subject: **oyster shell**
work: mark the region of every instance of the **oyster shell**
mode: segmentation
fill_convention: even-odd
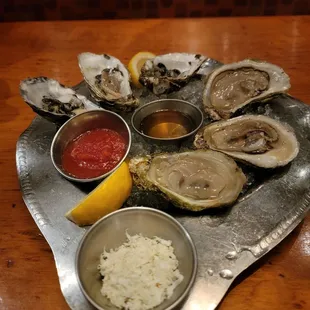
[[[157,95],[170,92],[179,89],[187,83],[190,77],[192,77],[206,59],[206,57],[198,54],[176,53],[171,53],[158,56],[151,60],[147,60],[141,69],[141,73],[139,79],[140,83],[146,86],[153,91],[153,93]]]
[[[63,123],[73,116],[84,111],[98,109],[98,106],[90,101],[85,97],[76,93],[73,89],[66,87],[58,82],[56,80],[41,76],[42,77],[28,78],[20,82],[20,93],[25,102],[33,109],[33,111],[52,122],[59,123]]]
[[[129,110],[138,106],[138,101],[133,95],[130,84],[130,75],[126,67],[122,64],[120,60],[110,55],[106,54],[99,55],[87,52],[79,55],[78,56],[79,65],[85,81],[93,98],[101,104],[105,104],[112,105],[116,108],[123,110]]]
[[[261,115],[245,115],[227,120],[219,121],[206,126],[199,131],[195,138],[194,145],[198,148],[209,148],[213,150],[219,151],[231,156],[236,159],[242,160],[259,167],[268,168],[273,168],[286,165],[296,157],[299,151],[299,144],[292,129],[269,117]]]
[[[142,189],[161,192],[165,197],[177,206],[194,211],[199,211],[208,208],[221,206],[230,204],[236,200],[246,182],[246,178],[242,171],[231,158],[222,153],[209,150],[199,150],[181,153],[165,154],[155,156],[137,157],[130,160],[129,167],[136,185]]]
[[[203,95],[203,104],[206,112],[215,120],[222,119],[227,119],[240,108],[254,101],[260,101],[265,100],[274,95],[280,93],[287,91],[290,87],[290,79],[283,69],[275,65],[266,62],[250,60],[248,59],[240,62],[224,65],[214,70],[209,77]]]

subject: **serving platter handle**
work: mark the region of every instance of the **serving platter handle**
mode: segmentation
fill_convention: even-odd
[[[217,281],[211,282],[204,279],[199,279],[195,284],[188,299],[182,308],[182,310],[215,310],[225,295],[233,281],[234,280]]]
[[[75,256],[71,254],[75,252],[78,244],[73,243],[70,245],[68,245],[68,248],[64,248],[56,253],[54,253],[55,263],[56,261],[56,267],[59,279],[60,287],[63,295],[67,303],[71,309],[78,310],[96,310],[87,300],[84,296],[79,285],[76,272],[74,267],[75,265]]]

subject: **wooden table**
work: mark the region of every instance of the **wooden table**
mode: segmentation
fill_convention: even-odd
[[[15,160],[15,147],[18,137],[29,124],[35,115],[19,96],[18,87],[20,80],[27,77],[43,75],[54,78],[66,85],[76,85],[82,78],[77,63],[77,54],[86,51],[98,53],[106,52],[118,57],[125,63],[139,50],[148,50],[157,54],[178,51],[201,53],[226,63],[241,60],[248,57],[260,58],[279,65],[290,75],[292,87],[289,93],[305,102],[310,103],[310,17],[252,17],[250,18],[223,18],[201,19],[111,21],[59,22],[40,22],[0,24],[0,96],[1,100],[0,163],[1,178],[0,236],[0,309],[4,310],[41,309],[48,310],[69,309],[60,291],[54,261],[50,248],[36,226],[22,200],[16,173]],[[287,239],[238,278],[219,309],[252,309],[275,310],[310,309],[310,217],[308,217]]]

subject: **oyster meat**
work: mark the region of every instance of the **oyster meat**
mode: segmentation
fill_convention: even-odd
[[[99,55],[87,52],[79,55],[78,57],[79,65],[85,81],[93,98],[101,104],[113,105],[115,108],[123,110],[129,110],[138,106],[138,101],[134,96],[130,84],[130,75],[126,67],[122,64],[120,60],[110,55],[106,54]]]
[[[287,91],[290,87],[290,80],[287,74],[278,66],[265,62],[248,59],[240,62],[224,65],[214,70],[210,75],[206,84],[203,95],[203,104],[206,112],[215,120],[222,119],[227,119],[239,109],[254,101],[263,101],[277,94]]]
[[[292,129],[269,117],[261,115],[244,115],[227,120],[219,121],[206,126],[199,131],[195,138],[194,144],[198,149],[207,148],[214,150],[219,151],[231,156],[236,159],[244,161],[259,167],[268,168],[273,168],[286,165],[296,157],[299,151],[299,144]]]
[[[153,59],[147,60],[141,69],[141,73],[139,79],[140,83],[146,86],[153,91],[153,93],[157,95],[177,90],[184,86],[197,71],[206,59],[206,57],[198,54],[176,53],[166,54],[157,56]]]
[[[239,195],[246,181],[246,178],[242,171],[237,165],[234,160],[222,153],[210,150],[198,150],[181,153],[163,154],[156,156],[136,157],[130,160],[129,167],[136,185],[141,188],[147,190],[159,191],[169,200],[177,206],[194,211],[199,211],[207,208],[224,206],[233,203]]]
[[[84,111],[98,109],[98,106],[90,101],[85,97],[76,93],[73,89],[66,87],[55,80],[44,77],[37,77],[33,78],[28,78],[20,82],[20,93],[25,102],[39,115],[53,122],[58,123],[64,122],[73,116]]]

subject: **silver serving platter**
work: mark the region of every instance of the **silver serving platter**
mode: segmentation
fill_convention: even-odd
[[[249,180],[247,189],[234,206],[216,211],[208,211],[196,214],[185,212],[169,206],[157,197],[134,190],[126,206],[139,205],[154,207],[160,207],[173,215],[190,233],[197,248],[199,265],[196,281],[187,301],[183,304],[182,309],[191,310],[210,310],[215,309],[237,276],[274,247],[282,240],[302,221],[310,207],[310,107],[287,95],[281,95],[265,104],[251,106],[251,113],[268,115],[286,123],[294,128],[300,144],[300,152],[297,158],[289,165],[283,168],[274,170],[250,169],[246,171]],[[62,292],[71,309],[80,310],[94,309],[84,297],[78,285],[74,264],[76,250],[79,242],[87,229],[78,227],[63,216],[70,209],[91,190],[91,186],[74,184],[65,179],[55,170],[50,159],[50,145],[56,130],[55,125],[37,116],[28,128],[20,137],[17,144],[16,159],[21,189],[25,203],[39,228],[53,251]],[[195,80],[174,94],[160,96],[188,100],[200,106],[201,99],[202,81]],[[145,154],[162,150],[153,145],[147,145],[143,139],[133,134],[132,150],[130,155]],[[157,98],[152,94],[139,90],[142,104]],[[83,83],[76,86],[77,91],[89,97],[87,89]],[[179,146],[178,150],[186,149],[191,146],[191,141]],[[130,115],[122,115],[129,121]]]

